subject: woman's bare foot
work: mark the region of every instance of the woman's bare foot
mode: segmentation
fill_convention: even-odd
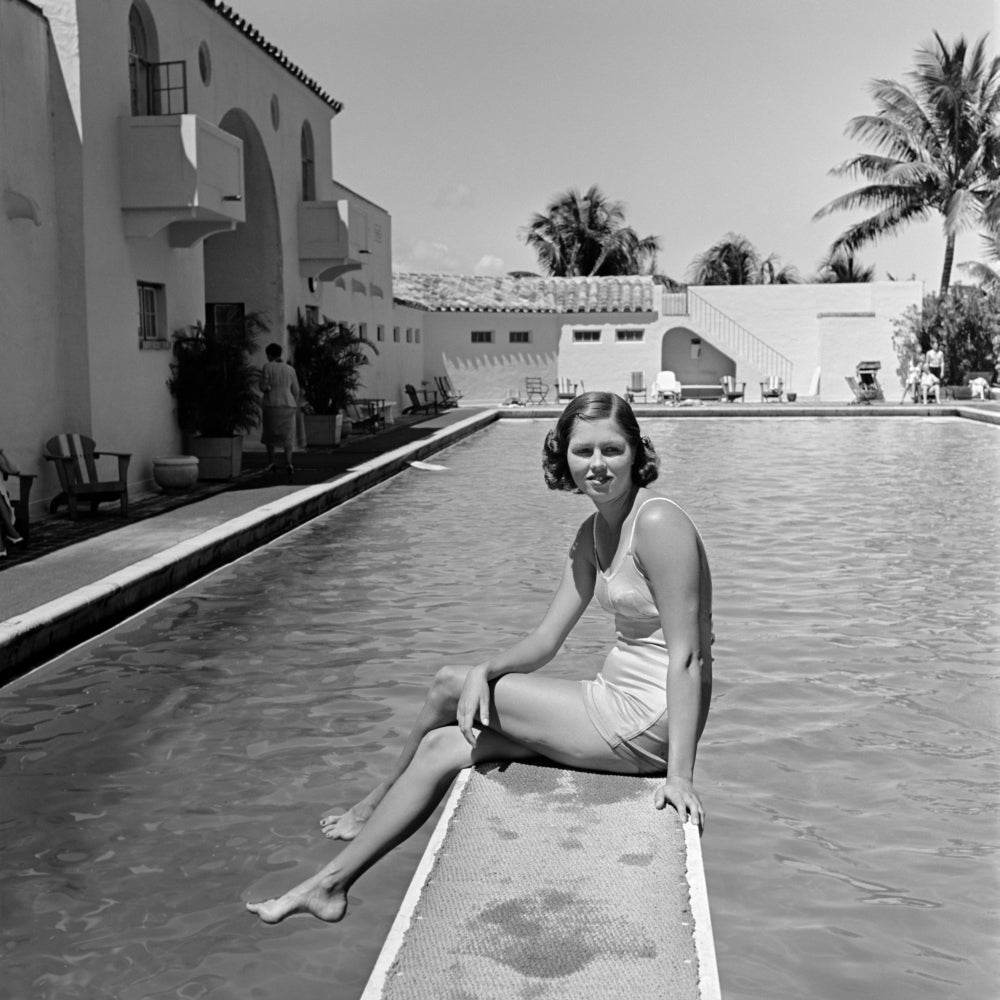
[[[355,838],[388,790],[389,784],[381,783],[371,792],[346,812],[339,815],[333,814],[322,817],[320,823],[323,835],[329,839],[351,840]]]
[[[277,898],[246,903],[246,909],[255,914],[266,923],[275,924],[294,914],[309,913],[326,922],[337,922],[343,918],[347,909],[346,892],[338,887],[336,875],[319,873]]]

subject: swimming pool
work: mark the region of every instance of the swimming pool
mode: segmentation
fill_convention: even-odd
[[[243,912],[239,900],[280,890],[331,856],[314,821],[327,806],[351,804],[383,774],[437,664],[470,660],[522,633],[536,621],[587,501],[545,490],[537,459],[547,423],[509,420],[438,455],[447,472],[408,472],[172,597],[107,634],[0,691],[0,721],[4,733],[0,939],[6,989],[15,997],[357,998],[426,838],[416,837],[357,883],[347,921],[332,928],[303,918],[268,929]],[[726,999],[872,996],[891,998],[989,997],[1000,972],[997,957],[996,679],[993,661],[1000,636],[1000,506],[995,427],[954,420],[705,420],[646,423],[666,462],[660,487],[687,506],[707,539],[716,586],[716,695],[696,774],[710,815],[704,846],[722,983]],[[565,676],[590,675],[601,665],[611,626],[597,610],[588,613],[551,669]]]

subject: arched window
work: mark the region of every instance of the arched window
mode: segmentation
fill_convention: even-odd
[[[305,122],[302,127],[301,140],[302,188],[302,201],[312,201],[316,199],[314,148],[313,134],[309,123]]]
[[[149,100],[149,72],[150,56],[145,25],[138,9],[132,4],[129,11],[129,74],[131,109],[132,115],[146,115],[150,113]]]

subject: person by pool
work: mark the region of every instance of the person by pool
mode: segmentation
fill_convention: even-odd
[[[328,921],[339,921],[346,913],[348,888],[376,861],[415,831],[431,814],[460,770],[480,763],[542,758],[571,767],[631,775],[665,775],[651,803],[660,810],[670,803],[684,820],[704,826],[705,810],[693,782],[696,749],[709,711],[712,676],[712,589],[705,545],[690,518],[677,504],[647,488],[657,478],[659,459],[626,400],[611,393],[587,392],[569,403],[543,445],[543,469],[549,488],[585,494],[597,508],[580,526],[564,563],[561,581],[541,624],[513,646],[471,667],[445,666],[438,673],[391,776],[345,814],[320,820],[326,837],[352,841],[318,873],[276,898],[246,904],[246,908],[270,924],[300,912]],[[615,617],[616,641],[596,679],[580,682],[548,677],[535,672],[552,659],[593,598]]]

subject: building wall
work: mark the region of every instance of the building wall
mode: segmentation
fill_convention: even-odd
[[[0,145],[0,177],[4,178],[0,204],[0,339],[4,361],[0,368],[0,445],[24,472],[38,472],[53,478],[40,458],[45,441],[58,430],[88,418],[90,393],[85,326],[86,291],[79,263],[82,254],[80,142],[65,84],[55,67],[59,67],[48,23],[27,3],[0,1]]]
[[[155,26],[154,59],[186,61],[188,110],[214,126],[237,120],[254,148],[244,149],[248,193],[257,192],[248,208],[241,256],[225,252],[225,234],[186,248],[171,248],[166,230],[141,238],[125,237],[122,206],[121,119],[130,116],[128,61],[128,0],[40,0],[44,18],[25,3],[0,2],[0,65],[6,140],[0,149],[5,178],[24,187],[39,206],[40,223],[0,216],[0,250],[5,269],[0,291],[0,315],[5,350],[32,363],[5,367],[0,377],[0,425],[6,429],[4,445],[24,469],[41,474],[33,494],[38,509],[57,491],[54,473],[40,459],[45,439],[67,429],[91,434],[103,448],[133,453],[130,475],[135,491],[151,486],[152,458],[183,449],[173,402],[166,386],[171,358],[169,336],[174,330],[205,319],[205,296],[223,295],[265,313],[271,328],[260,343],[259,361],[267,340],[287,341],[286,327],[302,304],[321,305],[322,285],[313,292],[299,266],[297,212],[301,196],[301,126],[308,119],[313,133],[317,200],[334,200],[339,192],[332,179],[330,131],[334,108],[201,0],[138,0]],[[140,345],[137,287],[139,280],[164,286],[163,344]],[[392,315],[387,248],[383,256],[381,315]],[[212,74],[207,84],[199,73],[198,51],[203,43],[211,54]],[[206,248],[214,238],[219,243],[208,264],[213,285],[206,294]],[[279,116],[272,120],[272,99],[276,99]]]
[[[656,315],[621,313],[606,315],[581,314],[560,317],[560,330],[558,366],[559,377],[581,384],[586,391],[608,391],[623,394],[629,385],[632,372],[641,372],[648,387],[660,368],[660,336],[663,323]],[[617,341],[618,330],[643,330],[642,341]],[[598,334],[599,340],[576,341],[575,331]]]
[[[693,290],[716,308],[790,359],[794,367],[791,382],[786,388],[806,395],[818,367],[820,371],[820,397],[827,401],[842,401],[854,398],[843,376],[853,375],[856,364],[862,360],[881,360],[885,376],[894,379],[898,363],[892,348],[892,320],[901,316],[909,306],[921,306],[923,295],[922,282],[877,282],[861,284],[821,284],[774,286],[702,286]],[[770,373],[740,365],[737,358],[737,378],[748,380],[748,399],[756,399],[753,383]],[[830,314],[847,314],[845,323],[824,323],[822,318]],[[839,331],[837,336],[830,335],[833,328]]]
[[[463,404],[496,404],[513,395],[525,395],[525,377],[540,376],[546,384],[554,387],[559,373],[558,359],[562,317],[544,313],[456,312],[425,312],[424,319],[425,337],[422,378],[432,382],[435,376],[448,375],[457,391],[463,394]],[[491,343],[472,342],[473,331],[489,332],[492,336]],[[511,331],[528,332],[529,343],[511,342]],[[554,401],[554,390],[548,399]]]

